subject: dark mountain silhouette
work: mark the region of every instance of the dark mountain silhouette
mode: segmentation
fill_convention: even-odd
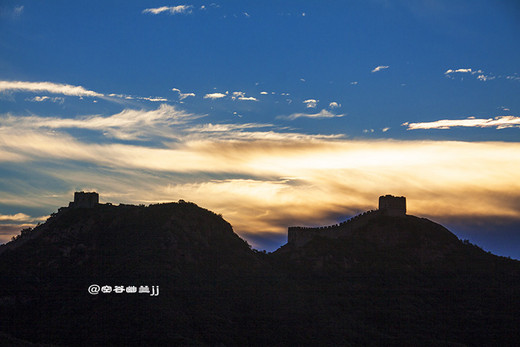
[[[356,345],[517,345],[520,340],[520,262],[492,255],[467,242],[463,242],[445,228],[429,220],[410,216],[375,215],[352,232],[337,238],[317,236],[302,245],[288,244],[271,254],[253,251],[222,217],[191,203],[182,202],[144,206],[97,205],[86,208],[69,207],[50,217],[48,221],[0,248],[0,342],[18,346],[34,343],[54,345]],[[87,288],[92,284],[116,286],[159,286],[160,294],[155,296],[144,293],[109,293],[89,294]]]

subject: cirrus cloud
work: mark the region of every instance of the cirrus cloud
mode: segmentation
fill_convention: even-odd
[[[371,71],[373,73],[381,71],[385,69],[388,69],[389,67],[390,66],[385,66],[382,65],[378,66]]]
[[[469,117],[465,119],[452,120],[448,119],[441,120],[430,122],[426,122],[410,123],[408,122],[401,124],[407,127],[407,130],[428,129],[449,129],[455,127],[468,127],[487,128],[494,127],[497,129],[520,127],[520,117],[510,116],[497,116],[497,117],[485,119],[481,119],[473,117]]]
[[[172,88],[172,91],[177,92],[178,92],[179,96],[179,98],[181,101],[187,98],[188,97],[194,97],[196,96],[195,93],[189,92],[191,93],[182,93],[180,89],[176,88]]]
[[[318,113],[313,114],[301,113],[294,113],[288,116],[278,116],[277,119],[281,119],[294,120],[300,118],[312,118],[314,119],[327,118],[345,117],[345,114],[335,114],[325,109],[323,109]]]
[[[154,203],[186,199],[222,214],[232,223],[236,232],[244,236],[268,233],[283,238],[289,225],[331,224],[365,210],[374,208],[379,195],[389,193],[408,196],[410,214],[433,218],[437,221],[473,216],[520,219],[519,143],[505,142],[421,141],[389,140],[350,140],[338,135],[314,135],[286,132],[269,124],[198,124],[193,121],[203,116],[185,112],[172,106],[164,105],[155,110],[125,110],[109,117],[95,116],[66,119],[38,116],[22,117],[6,115],[0,117],[0,165],[11,172],[22,172],[29,182],[59,181],[58,188],[38,188],[14,177],[4,177],[10,184],[0,187],[0,203],[24,207],[37,205],[51,211],[68,201],[75,187],[91,187],[100,192],[104,201],[131,203]],[[107,139],[104,143],[86,141],[75,129],[87,129],[111,133],[112,138],[159,138],[164,140],[160,146],[146,142],[129,143]],[[27,213],[3,215],[0,220],[18,226],[28,223]],[[13,229],[11,225],[4,236],[8,238]]]
[[[46,92],[54,94],[60,94],[74,96],[101,97],[105,96],[103,94],[88,90],[81,86],[75,86],[67,84],[63,84],[48,82],[38,82],[16,81],[8,81],[2,80],[0,83],[0,92],[8,92],[12,91],[21,92]]]
[[[308,100],[304,100],[303,102],[306,106],[308,108],[314,108],[316,107],[318,102],[319,102],[319,100],[313,99],[306,99]]]
[[[170,105],[163,104],[155,110],[140,110],[126,109],[119,113],[109,116],[105,116],[96,115],[73,118],[68,118],[29,116],[24,117],[9,115],[0,116],[0,129],[14,128],[19,129],[52,129],[56,130],[63,129],[85,129],[103,132],[105,137],[123,140],[149,140],[153,138],[166,139],[174,139],[178,137],[178,132],[174,131],[173,126],[184,124],[191,120],[203,117],[205,116],[188,113]]]
[[[214,93],[209,93],[204,96],[204,99],[213,99],[211,100],[220,99],[225,97],[228,95],[221,93],[218,92]]]
[[[148,13],[156,15],[165,12],[167,12],[172,15],[175,14],[186,14],[191,13],[193,6],[191,5],[180,5],[176,6],[166,6],[155,8],[148,8],[142,11],[142,13]]]

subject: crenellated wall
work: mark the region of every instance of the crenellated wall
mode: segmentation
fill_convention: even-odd
[[[305,244],[313,238],[319,236],[333,239],[343,237],[360,228],[367,224],[371,220],[381,213],[375,209],[371,211],[367,211],[341,223],[333,225],[320,227],[288,227],[288,243],[297,246],[301,246]]]
[[[391,195],[379,196],[379,209],[365,212],[339,224],[321,227],[288,227],[288,244],[298,246],[302,246],[313,238],[318,236],[335,239],[336,238],[340,238],[364,226],[374,218],[381,215],[390,216],[406,216],[406,197],[395,197]]]

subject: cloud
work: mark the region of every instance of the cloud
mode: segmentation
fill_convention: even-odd
[[[482,119],[471,117],[466,119],[452,120],[446,119],[432,122],[410,123],[403,123],[402,125],[407,127],[407,130],[428,129],[449,129],[453,127],[472,127],[485,128],[494,127],[497,129],[520,127],[520,117],[510,116],[498,116],[494,118]]]
[[[245,101],[257,101],[259,100],[254,97],[249,97],[241,96],[243,97],[239,97],[238,100]]]
[[[2,5],[2,7],[0,10],[0,17],[6,18],[8,19],[15,20],[19,18],[23,13],[24,9],[23,5],[10,8],[7,7]]]
[[[144,100],[145,100],[153,102],[167,102],[168,100],[168,99],[160,97],[140,97],[137,99]]]
[[[142,11],[142,13],[148,13],[156,15],[165,12],[167,12],[172,15],[177,14],[188,14],[192,12],[193,5],[179,5],[177,6],[170,6],[172,7],[165,6],[157,8],[149,8]]]
[[[480,74],[482,75],[478,75],[477,78],[478,80],[482,81],[486,82],[484,81],[492,80],[496,78],[495,76],[491,76]]]
[[[23,129],[82,129],[95,130],[103,133],[106,137],[124,140],[148,140],[154,138],[175,139],[177,134],[171,127],[185,124],[190,120],[196,119],[204,116],[191,114],[180,110],[173,106],[165,104],[162,104],[158,109],[149,111],[126,109],[119,113],[106,117],[97,115],[74,118],[65,118],[30,116],[22,117],[18,116],[6,115],[0,118],[0,129],[12,128]]]
[[[243,235],[267,232],[283,236],[290,225],[325,225],[335,223],[362,211],[376,208],[378,195],[389,193],[407,196],[409,213],[441,221],[470,215],[519,219],[520,184],[518,180],[520,143],[485,142],[368,140],[360,141],[335,138],[302,138],[285,136],[281,133],[273,133],[273,138],[257,136],[254,140],[236,138],[225,140],[226,135],[240,129],[218,125],[208,126],[206,130],[215,130],[225,136],[210,138],[205,134],[194,138],[189,135],[170,148],[151,148],[143,146],[112,144],[108,145],[86,144],[72,138],[36,132],[32,133],[11,131],[3,131],[0,152],[13,151],[26,157],[25,162],[53,162],[46,170],[31,164],[39,178],[52,177],[61,181],[64,187],[95,186],[105,201],[132,203],[153,203],[186,199],[221,214],[231,222],[236,232]],[[70,160],[69,164],[56,167],[55,162],[66,164]],[[71,196],[64,196],[62,201],[68,201]],[[243,125],[252,129],[257,125]]]
[[[443,74],[448,75],[454,73],[473,73],[471,68],[461,68],[460,69],[452,70],[454,69],[449,69]]]
[[[470,68],[461,68],[459,69],[449,69],[444,73],[446,77],[450,78],[454,78],[452,74],[465,74],[476,75],[477,79],[484,82],[489,80],[493,80],[497,78],[498,77],[491,75],[493,74],[485,74],[483,70],[477,69],[479,70],[474,70]]]
[[[31,92],[46,92],[54,94],[59,94],[75,96],[102,97],[104,95],[84,88],[81,86],[76,86],[65,84],[61,84],[49,82],[36,82],[14,81],[8,81],[2,80],[0,83],[0,92],[18,91]]]
[[[186,129],[186,131],[191,132],[227,132],[246,129],[257,128],[273,127],[273,124],[246,123],[244,124],[214,124],[209,123],[205,124],[197,125],[196,126]]]
[[[290,225],[324,225],[336,223],[362,211],[376,208],[378,195],[387,194],[406,195],[410,214],[433,219],[438,222],[473,217],[520,219],[520,183],[517,176],[520,171],[520,143],[510,142],[418,141],[392,140],[352,140],[340,135],[303,134],[261,123],[227,124],[196,124],[203,115],[192,114],[167,104],[153,110],[126,110],[111,116],[91,116],[72,119],[37,116],[23,117],[8,115],[0,116],[0,166],[8,172],[23,173],[23,180],[15,175],[2,177],[6,183],[0,186],[0,203],[9,206],[33,206],[51,211],[67,204],[75,187],[92,187],[99,191],[103,202],[145,204],[180,200],[193,201],[224,216],[240,235],[277,235],[282,239]],[[104,142],[89,142],[68,129],[86,129],[140,139],[149,138],[165,140],[159,145],[143,141],[128,143],[119,141],[120,137]],[[25,223],[26,214],[5,214],[0,219],[13,225]],[[256,247],[263,246],[258,238],[252,238]],[[57,182],[55,187],[48,187],[48,181]]]
[[[72,118],[42,117],[38,116],[14,116],[9,114],[0,116],[0,135],[9,129],[14,129],[21,134],[44,133],[50,133],[50,140],[59,135],[66,141],[73,139],[66,132],[77,129],[86,129],[99,132],[107,140],[113,139],[139,141],[151,141],[167,143],[179,140],[184,137],[189,137],[192,141],[211,138],[217,140],[240,140],[244,141],[263,140],[277,141],[303,139],[307,140],[341,138],[343,135],[309,135],[291,132],[263,131],[243,131],[247,129],[260,128],[274,128],[274,124],[256,123],[234,124],[199,124],[194,126],[190,123],[205,116],[185,112],[174,106],[163,104],[156,110],[142,110],[126,109],[119,113],[109,116],[101,116],[97,115]],[[23,160],[23,156],[18,155],[11,151],[0,152],[0,160],[13,161]],[[75,148],[78,144],[63,144],[64,147]],[[57,130],[62,131],[61,135],[53,132]],[[17,141],[26,141],[21,136]],[[46,137],[42,137],[40,142],[44,142]],[[76,155],[81,156],[78,152]]]
[[[36,97],[24,99],[27,101],[34,102],[39,102],[50,101],[54,103],[58,103],[63,104],[65,100],[63,97],[54,97],[52,98],[48,96],[34,96]]]
[[[220,93],[216,92],[218,93],[210,93],[205,95],[204,98],[205,99],[213,99],[211,100],[220,99],[226,97],[226,94]]]
[[[371,71],[373,73],[381,71],[385,69],[388,69],[389,67],[390,66],[385,66],[379,65],[381,66],[378,66]]]
[[[30,99],[28,99],[28,101],[37,102],[42,102],[48,99],[51,99],[47,96],[35,96],[34,98]]]
[[[329,104],[329,108],[332,109],[338,108],[341,107],[341,104],[339,104],[336,102],[332,102],[330,103]]]
[[[31,219],[31,217],[25,214],[21,213],[18,213],[14,215],[4,215],[0,214],[0,222],[11,221],[26,221],[30,219]]]
[[[128,100],[134,100],[135,98],[135,97],[128,95],[112,93],[107,95],[109,97],[113,97]]]
[[[6,215],[0,214],[0,223],[4,225],[5,225],[6,221],[8,223],[32,223],[44,221],[48,218],[47,216],[35,217],[30,216],[24,213],[17,213],[13,215]]]
[[[299,113],[295,113],[288,116],[280,116],[276,118],[281,119],[283,119],[294,120],[298,118],[312,118],[316,119],[323,118],[329,118],[342,117],[346,115],[344,114],[334,114],[324,109],[323,109],[318,113],[313,114]]]
[[[178,92],[179,96],[179,98],[181,101],[187,98],[188,97],[194,97],[196,96],[195,93],[182,93],[179,89],[175,88],[172,88],[172,91],[177,92]]]
[[[231,97],[233,101],[234,100],[235,100],[240,97],[244,97],[245,96],[245,92],[236,91],[238,92],[233,92]]]
[[[308,108],[314,108],[316,107],[318,102],[319,102],[319,100],[311,99],[307,99],[309,100],[304,100],[303,102],[306,106]]]
[[[259,100],[254,97],[247,97],[245,96],[245,92],[241,92],[240,91],[236,92],[233,92],[231,97],[233,101],[234,100],[249,101],[257,101]]]
[[[16,17],[20,16],[23,12],[24,10],[24,6],[22,5],[23,6],[18,6],[13,9],[13,15]]]

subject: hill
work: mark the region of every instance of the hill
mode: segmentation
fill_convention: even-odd
[[[273,256],[279,258],[282,263],[304,268],[323,271],[336,269],[340,271],[345,270],[364,269],[392,271],[420,270],[445,271],[463,270],[488,272],[495,271],[498,267],[509,268],[508,265],[517,264],[503,257],[498,257],[484,251],[478,247],[467,242],[462,242],[452,233],[444,227],[427,219],[408,215],[398,216],[386,216],[375,212],[359,217],[362,222],[359,227],[353,229],[347,233],[339,233],[339,236],[327,235],[329,232],[333,234],[338,232],[334,228],[326,229],[303,245],[296,243],[288,243],[276,251]]]
[[[0,248],[0,337],[18,344],[41,343],[56,345],[348,345],[516,345],[520,340],[518,312],[520,308],[520,262],[492,255],[471,244],[462,242],[444,227],[428,220],[411,216],[375,216],[358,228],[340,238],[314,237],[302,245],[288,244],[271,254],[256,252],[234,233],[230,224],[219,216],[194,204],[182,202],[147,206],[97,205],[92,208],[63,208],[46,222]],[[152,293],[116,293],[116,286],[141,288],[148,285]],[[112,292],[92,295],[86,290],[93,284],[112,287]]]

